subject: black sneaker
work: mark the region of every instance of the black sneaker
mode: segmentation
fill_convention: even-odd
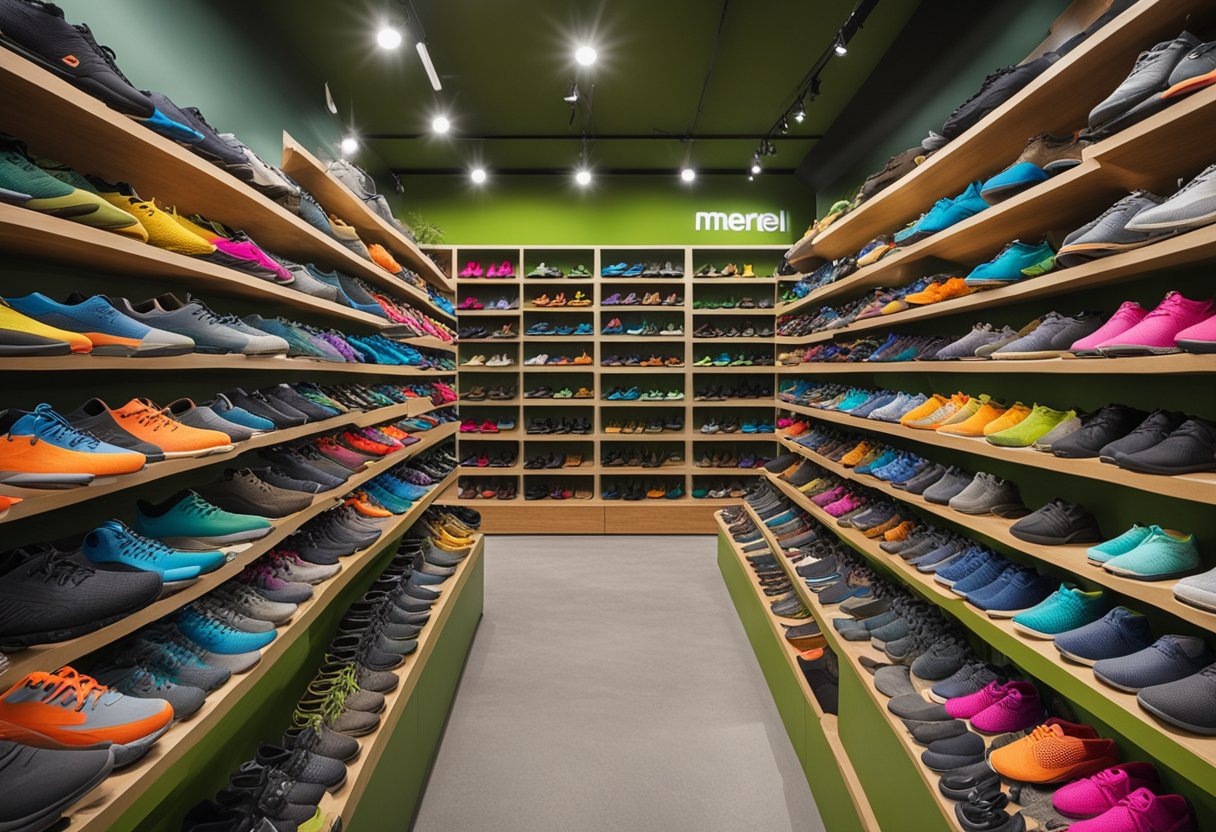
[[[263,418],[270,420],[279,429],[302,425],[308,420],[305,416],[297,411],[293,415],[280,410],[262,394],[256,391],[247,394],[243,389],[233,388],[223,394],[233,405]]]
[[[114,767],[113,753],[108,749],[78,750],[36,748],[0,740],[0,777],[6,786],[0,794],[0,816],[11,829],[47,829],[57,824],[62,810],[75,803],[107,777]]]
[[[1017,539],[1044,545],[1058,545],[1099,542],[1105,539],[1094,517],[1084,508],[1059,499],[1053,499],[1045,505],[1012,525],[1009,530]]]
[[[1048,52],[1038,57],[1019,65],[1005,67],[988,75],[977,92],[952,112],[943,125],[941,135],[948,140],[956,138],[987,115],[1007,101],[1050,67],[1060,57],[1054,52]]]
[[[1125,437],[1109,443],[1099,450],[1099,461],[1110,464],[1118,464],[1122,456],[1137,453],[1159,444],[1185,422],[1187,417],[1183,413],[1158,410],[1149,415],[1138,427]]]
[[[1125,437],[1144,421],[1148,413],[1119,404],[1111,404],[1081,418],[1082,426],[1072,433],[1051,443],[1051,454],[1066,458],[1096,458],[1104,447]]]
[[[1118,460],[1119,467],[1136,472],[1167,475],[1216,471],[1216,424],[1204,419],[1194,418],[1185,422],[1158,444],[1136,453],[1119,455]]]

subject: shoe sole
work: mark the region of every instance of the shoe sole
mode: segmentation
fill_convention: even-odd
[[[1174,579],[1184,577],[1191,574],[1195,571],[1193,568],[1164,573],[1144,574],[1135,573],[1116,567],[1111,567],[1108,563],[1103,565],[1103,569],[1109,573],[1131,580],[1146,581],[1156,581]]]
[[[1141,345],[1114,345],[1100,348],[1102,355],[1106,357],[1149,355],[1167,355],[1182,352],[1178,346],[1160,347],[1153,347]]]
[[[1085,658],[1060,648],[1057,642],[1056,646],[1062,657],[1073,663],[1090,667],[1093,667],[1098,660]]]
[[[164,537],[159,540],[172,547],[189,550],[207,550],[222,546],[253,541],[262,538],[274,530],[273,526],[262,528],[229,534],[205,537]]]
[[[1000,352],[994,353],[990,358],[998,360],[1032,360],[1051,359],[1063,357],[1066,353],[1065,351],[1055,350],[1039,350],[1041,351],[1019,352],[1004,353]]]

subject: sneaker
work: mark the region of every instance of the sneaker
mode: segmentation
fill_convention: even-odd
[[[1093,775],[1067,784],[1052,795],[1052,806],[1060,813],[1070,818],[1090,818],[1095,817],[1115,807],[1134,790],[1142,788],[1155,789],[1159,786],[1159,775],[1151,763],[1131,762],[1117,765],[1100,771]]]
[[[1056,264],[1060,267],[1069,268],[1099,258],[1117,254],[1147,245],[1161,238],[1162,234],[1128,229],[1128,224],[1140,213],[1161,203],[1161,198],[1144,191],[1137,191],[1118,201],[1095,219],[1072,232],[1066,237],[1056,254]]]
[[[1135,693],[1143,688],[1167,684],[1193,675],[1212,663],[1213,657],[1202,638],[1178,635],[1164,635],[1149,647],[1131,654],[1097,661],[1093,666],[1095,678],[1119,690]]]
[[[1102,539],[1101,531],[1092,515],[1083,507],[1068,503],[1060,499],[1053,499],[1044,506],[1010,526],[1010,533],[1018,539],[1043,545],[1063,545],[1077,543],[1097,542]]]
[[[1051,452],[1056,456],[1067,458],[1096,458],[1103,447],[1128,435],[1147,417],[1148,413],[1118,404],[1111,404],[1080,418],[1079,425],[1066,436],[1053,440],[1050,445]]]
[[[62,813],[103,782],[114,768],[114,755],[108,748],[67,750],[39,748],[22,743],[0,742],[0,777],[7,785],[0,799],[0,822],[10,829],[37,830],[52,828],[58,824]]]
[[[1155,233],[1180,233],[1202,227],[1216,221],[1216,164],[1206,169],[1161,204],[1149,208],[1139,213],[1127,225],[1128,231]]]
[[[1111,573],[1136,580],[1162,580],[1184,576],[1196,570],[1201,564],[1194,535],[1166,531],[1154,525],[1149,527],[1147,536],[1130,551],[1113,557],[1103,563],[1103,568]]]
[[[1105,99],[1094,107],[1089,114],[1089,125],[1091,129],[1096,129],[1126,114],[1134,108],[1169,88],[1169,77],[1184,56],[1203,43],[1188,32],[1184,32],[1176,38],[1158,44],[1140,54],[1127,78]]]
[[[1091,666],[1099,660],[1124,656],[1143,650],[1152,644],[1153,640],[1150,625],[1146,617],[1121,606],[1113,609],[1101,618],[1074,629],[1056,634],[1055,645],[1063,657],[1076,663]]]
[[[988,734],[1000,734],[1025,730],[1041,722],[1044,715],[1043,706],[1037,689],[1032,683],[1012,681],[1005,686],[1005,695],[970,718],[971,727],[977,731]],[[991,754],[988,761],[995,766]],[[1113,750],[1113,742],[1108,741]],[[1111,762],[1118,761],[1116,756]]]
[[[1066,354],[1075,342],[1095,332],[1104,322],[1101,316],[1093,313],[1082,313],[1071,317],[1052,312],[1043,317],[1038,327],[1028,334],[993,351],[990,358],[1001,360],[1020,360],[1053,358]]]
[[[213,571],[225,563],[226,557],[223,552],[214,550],[190,552],[176,550],[160,542],[139,535],[120,521],[108,520],[85,535],[81,544],[81,552],[91,563],[108,565],[122,571],[129,570],[153,572],[167,585],[193,580],[200,575]]]
[[[1041,134],[1028,140],[1023,152],[1010,167],[983,183],[980,194],[990,204],[995,204],[1035,185],[1064,170],[1069,169],[1081,163],[1081,154],[1086,142],[1077,135],[1060,137],[1049,134]]]
[[[169,418],[165,412],[147,399],[133,399],[120,408],[110,409],[109,415],[120,428],[140,440],[156,446],[167,459],[198,457],[231,451],[235,447],[228,434],[219,431],[194,428]]]
[[[1158,795],[1146,788],[1139,788],[1129,794],[1114,807],[1091,819],[1079,821],[1068,826],[1069,832],[1192,832],[1195,828],[1194,815],[1186,798],[1176,794]]]
[[[1210,705],[1216,696],[1216,664],[1211,664],[1193,675],[1168,683],[1142,688],[1137,695],[1137,700],[1141,707],[1167,723],[1191,732],[1205,736],[1216,736],[1216,715]]]
[[[1028,416],[1007,429],[990,432],[985,428],[986,441],[993,445],[1018,448],[1029,446],[1063,422],[1076,417],[1075,411],[1061,411],[1036,404]],[[994,422],[988,428],[998,423]]]
[[[1177,292],[1170,292],[1161,303],[1138,323],[1096,346],[1102,354],[1110,356],[1133,355],[1161,355],[1181,352],[1175,339],[1180,332],[1205,320],[1213,314],[1213,302],[1209,300],[1189,300]]]
[[[1014,616],[1012,620],[1014,629],[1035,638],[1052,639],[1059,634],[1074,630],[1098,620],[1104,615],[1109,605],[1102,591],[1088,592],[1062,584],[1056,592],[1036,606]]]
[[[87,298],[78,293],[72,295],[62,304],[40,293],[35,292],[23,297],[5,299],[14,309],[47,325],[79,333],[87,337],[93,344],[92,354],[128,357],[161,357],[187,354],[194,350],[195,342],[189,337],[148,326],[121,313],[103,296],[97,295]]]
[[[1039,726],[1027,736],[992,751],[987,760],[997,773],[1018,782],[1040,784],[1059,783],[1089,776],[1118,763],[1120,754],[1113,740],[1099,737],[1091,727],[1071,724],[1058,719],[1051,724]]]
[[[194,491],[185,491],[157,505],[140,499],[136,504],[135,528],[140,534],[155,538],[175,547],[203,549],[255,540],[265,536],[274,528],[265,517],[227,512],[206,501]]]
[[[1099,356],[1102,352],[1097,348],[1102,343],[1116,338],[1142,321],[1148,312],[1137,303],[1130,301],[1122,303],[1117,311],[1098,329],[1073,343],[1068,350],[1078,356]]]
[[[9,440],[0,444],[0,481],[10,485],[28,487],[64,487],[89,484],[95,477],[108,477],[137,472],[145,468],[146,458],[143,454],[103,442],[89,434],[79,431],[47,404],[40,404],[33,411],[13,410],[0,411],[0,435]]]
[[[1175,598],[1182,603],[1212,612],[1216,612],[1216,568],[1204,573],[1183,578],[1174,585],[1173,592]]]
[[[976,266],[965,278],[965,285],[975,287],[1000,286],[1019,282],[1029,277],[1038,276],[1051,270],[1054,266],[1055,251],[1047,241],[1036,244],[1029,244],[1014,240],[1004,248],[993,260]]]
[[[116,302],[119,309],[127,316],[151,328],[175,333],[191,338],[197,353],[231,353],[249,355],[286,355],[291,347],[285,339],[255,330],[234,317],[224,318],[216,314],[202,302],[189,296],[184,302],[171,293],[167,293],[135,305],[121,298]]]

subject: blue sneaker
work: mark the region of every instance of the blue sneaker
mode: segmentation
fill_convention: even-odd
[[[980,183],[974,182],[960,194],[952,198],[939,200],[930,211],[911,228],[903,230],[895,236],[895,243],[902,245],[918,241],[948,228],[981,212],[989,207],[980,194]]]
[[[273,422],[234,405],[225,395],[221,394],[205,405],[226,421],[248,428],[258,433],[264,433],[274,430],[275,426]]]
[[[601,276],[620,276],[629,268],[629,264],[623,262],[604,267],[601,270]]]
[[[644,264],[638,263],[621,272],[621,276],[630,277],[638,276],[642,275],[645,270]]]
[[[413,506],[413,502],[397,495],[382,485],[372,480],[364,485],[364,489],[379,503],[387,510],[395,514],[403,514]]]
[[[856,466],[854,469],[855,473],[864,474],[872,474],[875,469],[891,463],[895,461],[897,457],[897,452],[893,450],[888,449],[871,462]]]
[[[935,581],[947,586],[951,586],[976,571],[991,559],[998,556],[984,548],[974,548],[958,560],[939,570],[935,575]]]
[[[429,492],[428,488],[405,481],[391,474],[384,474],[374,480],[405,500],[416,501],[422,498]]]
[[[211,652],[226,655],[246,653],[259,650],[271,643],[277,635],[274,629],[262,632],[247,632],[236,628],[204,612],[196,606],[191,605],[182,610],[176,620],[177,627],[191,642]]]
[[[966,596],[971,593],[991,585],[1005,576],[1006,571],[1014,568],[1012,564],[1004,558],[994,554],[991,558],[981,562],[975,570],[969,573],[951,585],[952,591],[961,596]]]
[[[1064,658],[1083,665],[1092,666],[1096,661],[1129,655],[1149,647],[1155,641],[1147,617],[1119,605],[1099,619],[1080,627],[1055,635],[1055,646]]]
[[[577,336],[580,335],[593,335],[593,326],[589,323],[584,322],[577,325],[573,334]]]
[[[93,342],[92,355],[151,357],[181,355],[194,352],[195,342],[190,337],[150,327],[118,311],[104,296],[98,295],[86,298],[80,293],[71,294],[65,303],[59,303],[40,293],[35,292],[23,297],[6,299],[8,303],[18,311],[45,324],[85,335]]]
[[[1027,278],[1043,274],[1054,268],[1055,252],[1047,241],[1032,245],[1015,240],[1006,246],[993,260],[976,266],[964,281],[967,286],[996,286],[1019,282]]]
[[[1081,163],[1079,140],[1073,136],[1060,137],[1046,134],[1030,138],[1023,153],[1015,163],[986,181],[981,188],[981,195],[990,204],[995,204],[1044,181],[1054,175]],[[1028,155],[1032,158],[1045,158],[1035,153],[1046,149],[1050,157],[1053,150],[1062,156],[1041,166],[1030,161],[1021,161]]]
[[[85,535],[81,548],[84,556],[94,563],[116,564],[136,570],[156,572],[166,584],[190,580],[202,574],[213,571],[226,562],[226,555],[220,551],[180,551],[155,540],[137,534],[125,524],[115,520],[110,520]]]
[[[988,586],[968,594],[966,600],[986,612],[991,618],[1010,618],[1020,612],[1036,606],[1052,592],[1055,582],[1051,577],[1039,574],[1032,569],[1020,567],[1010,567],[1002,577]]]

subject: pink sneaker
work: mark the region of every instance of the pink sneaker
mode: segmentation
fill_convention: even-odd
[[[1093,333],[1071,344],[1070,351],[1078,355],[1098,356],[1101,352],[1096,348],[1103,342],[1120,335],[1139,323],[1149,312],[1137,303],[1129,301],[1123,303],[1105,324]]]
[[[1170,292],[1157,307],[1138,323],[1125,331],[1097,345],[1104,355],[1134,355],[1174,353],[1180,351],[1174,340],[1179,332],[1200,322],[1212,314],[1213,301],[1209,300],[1189,300],[1177,292]]]
[[[823,507],[838,500],[844,495],[845,491],[844,486],[838,486],[827,491],[812,497],[811,501],[819,507]]]
[[[294,277],[282,266],[267,256],[256,244],[249,240],[234,241],[223,237],[219,237],[211,242],[215,247],[231,257],[255,263],[263,268],[274,272],[276,277],[274,282],[286,284],[294,282]]]
[[[823,507],[825,511],[834,517],[838,517],[854,510],[864,504],[861,498],[851,494],[846,494],[838,500]]]
[[[1032,683],[1015,681],[1007,685],[1007,695],[971,718],[971,727],[983,733],[996,734],[1024,730],[1037,724],[1043,720],[1044,712],[1037,688]]]
[[[1216,314],[1179,332],[1175,340],[1178,347],[1189,352],[1198,353],[1216,353]]]
[[[1140,788],[1156,789],[1159,784],[1159,776],[1152,763],[1132,762],[1108,768],[1090,777],[1075,781],[1056,791],[1052,798],[1054,809],[1067,816],[1078,818],[1092,818],[1113,808],[1133,791]]]
[[[1195,832],[1194,819],[1188,802],[1184,797],[1177,795],[1157,795],[1145,788],[1139,788],[1132,792],[1115,807],[1092,819],[1080,821],[1069,826],[1070,832]]]
[[[945,709],[950,716],[955,718],[968,719],[989,707],[1007,695],[1006,685],[1000,682],[994,681],[975,693],[946,700]]]

